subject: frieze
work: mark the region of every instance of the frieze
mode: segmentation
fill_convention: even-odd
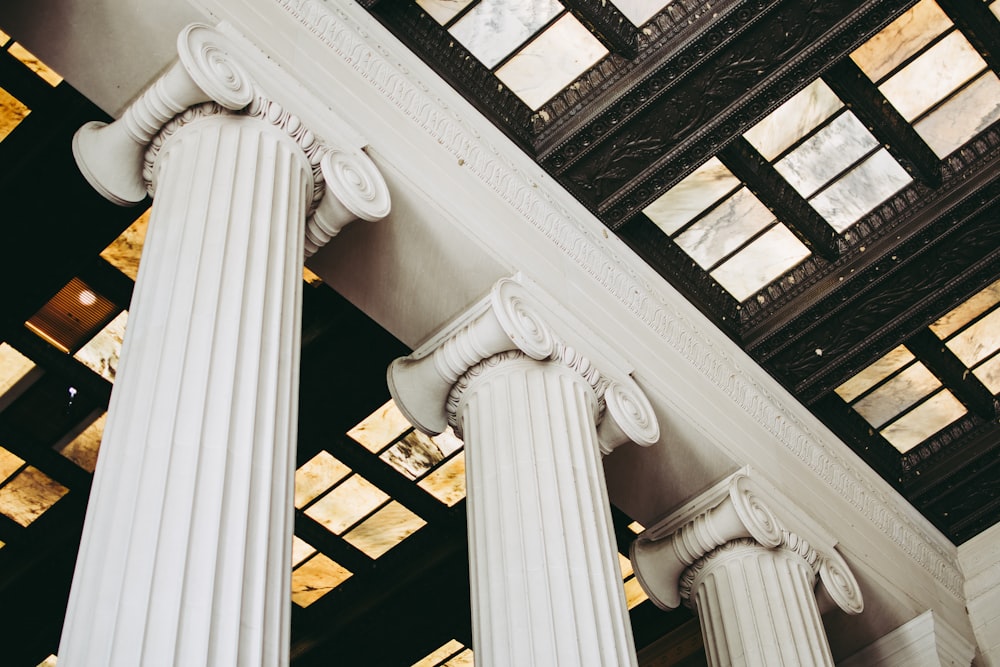
[[[815,431],[783,407],[784,402],[750,376],[742,366],[748,362],[710,344],[711,335],[669,300],[675,297],[649,283],[592,232],[580,225],[571,213],[547,194],[543,185],[516,167],[499,148],[488,143],[431,90],[433,86],[395,63],[406,58],[378,40],[342,8],[315,0],[277,0],[278,4],[329,48],[331,55],[348,64],[360,77],[368,82],[417,127],[434,138],[505,201],[629,312],[681,356],[777,440],[790,454],[804,463],[832,491],[840,495],[953,595],[961,599],[963,577],[956,564],[953,553],[938,536],[897,507],[898,500],[859,472],[853,454],[841,453],[827,434]]]

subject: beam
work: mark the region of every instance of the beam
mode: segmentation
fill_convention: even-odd
[[[740,136],[717,155],[726,167],[749,188],[751,192],[813,252],[830,261],[836,260],[840,255],[841,249],[838,242],[838,234],[813,208],[774,168],[750,143]]]
[[[914,129],[899,113],[850,57],[844,57],[823,75],[823,79],[845,104],[885,147],[910,175],[933,187],[940,185],[941,177],[938,157]]]

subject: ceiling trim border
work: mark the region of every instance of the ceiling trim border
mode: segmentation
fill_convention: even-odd
[[[411,121],[445,148],[614,298],[634,317],[683,357],[827,485],[845,499],[955,597],[963,600],[963,577],[957,565],[957,552],[935,529],[920,524],[900,509],[899,501],[890,497],[892,491],[872,472],[868,480],[845,455],[850,449],[841,444],[844,454],[835,450],[835,438],[802,422],[775,393],[760,383],[727,351],[705,342],[719,334],[690,319],[628,264],[625,258],[597,240],[595,234],[576,221],[571,213],[545,191],[549,185],[537,182],[432,91],[438,83],[421,81],[401,63],[407,58],[394,52],[398,45],[382,42],[344,8],[319,0],[274,0],[281,7]]]

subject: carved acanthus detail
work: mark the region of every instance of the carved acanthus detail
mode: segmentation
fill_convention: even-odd
[[[417,428],[431,434],[441,433],[449,424],[460,438],[462,426],[456,418],[456,411],[470,376],[482,371],[482,364],[493,365],[509,358],[526,356],[539,361],[549,361],[563,365],[577,372],[592,387],[598,406],[598,433],[601,452],[607,454],[623,443],[631,441],[641,445],[651,445],[659,439],[659,428],[651,405],[643,392],[627,375],[620,373],[622,379],[612,379],[550,326],[545,309],[524,285],[513,279],[505,278],[495,284],[488,298],[466,324],[424,353],[419,352],[393,362],[388,371],[388,384],[399,408]]]

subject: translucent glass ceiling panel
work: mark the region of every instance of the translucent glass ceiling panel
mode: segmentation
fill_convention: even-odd
[[[961,361],[971,368],[1000,348],[1000,309],[996,309],[961,332],[948,341],[947,346]]]
[[[311,545],[297,536],[293,535],[292,546],[292,567],[296,566],[307,558],[316,553],[316,549]]]
[[[877,141],[852,112],[844,112],[774,165],[776,170],[804,197],[809,197],[820,187],[878,145]]]
[[[391,399],[349,431],[348,436],[365,446],[368,450],[377,453],[411,427],[410,425]]]
[[[35,367],[34,363],[7,343],[0,343],[0,397],[5,393]]]
[[[301,607],[307,607],[351,577],[353,573],[321,553],[318,553],[293,571],[291,587],[292,601]]]
[[[398,502],[392,501],[343,536],[346,541],[373,559],[377,559],[425,525],[425,521]]]
[[[903,454],[953,422],[966,413],[964,406],[947,390],[942,390],[882,430],[881,435]]]
[[[1000,301],[1000,279],[986,288],[977,293],[957,307],[947,313],[931,325],[930,329],[939,337],[943,339],[960,329],[978,315],[985,312]]]
[[[29,465],[0,488],[0,512],[22,526],[30,525],[70,490],[66,487],[60,484],[38,469]]]
[[[988,390],[995,394],[1000,393],[1000,355],[996,355],[975,369],[974,373],[979,380],[986,386]]]
[[[143,213],[123,232],[108,246],[99,255],[134,281],[137,277],[141,253],[148,225],[151,207]]]
[[[0,484],[4,481],[18,470],[24,465],[25,461],[8,450],[0,446]]]
[[[843,400],[850,402],[913,360],[914,356],[906,347],[901,345],[890,352],[872,364],[838,387],[835,391]]]
[[[430,16],[443,25],[452,19],[461,11],[473,1],[471,0],[416,0],[417,4],[427,12]]]
[[[335,534],[339,534],[364,517],[389,499],[389,495],[356,473],[304,510],[305,514],[319,523]]]
[[[828,118],[844,104],[820,78],[816,80],[794,96],[745,133],[744,137],[768,160],[772,160]]]
[[[942,158],[951,153],[1000,118],[1000,80],[995,73],[989,71],[980,76],[967,86],[958,91],[953,97],[915,124],[914,128],[937,155]]]
[[[107,414],[103,413],[86,427],[81,433],[64,444],[57,443],[54,448],[61,454],[89,472],[94,472]]]
[[[295,476],[294,506],[300,509],[350,473],[351,469],[326,451],[321,451],[297,470]]]
[[[954,31],[923,53],[880,86],[880,90],[906,120],[912,120],[951,93],[957,87],[970,79],[985,67],[985,62],[960,32]]]
[[[721,198],[734,190],[741,182],[714,156],[642,211],[659,227],[667,234],[674,233]]]
[[[448,642],[411,666],[412,667],[435,667],[440,664],[444,660],[462,651],[466,647],[460,642],[453,639]]]
[[[951,21],[933,0],[922,0],[851,54],[851,57],[866,74],[874,81],[878,81],[923,48],[932,40],[951,26]]]
[[[419,486],[443,503],[452,507],[465,497],[466,493],[465,478],[465,460],[464,451],[450,459],[418,482]]]
[[[606,55],[609,51],[571,14],[567,13],[496,71],[495,75],[532,109],[537,109],[562,89]]]
[[[922,364],[918,362],[904,370],[880,387],[854,404],[853,408],[873,426],[879,427],[941,386],[941,382]]]
[[[15,43],[8,48],[9,53],[23,63],[51,86],[56,86],[63,80],[61,76],[36,57],[19,43]]]
[[[786,226],[779,223],[710,274],[739,301],[744,300],[810,255],[810,252]]]
[[[4,89],[0,87],[0,141],[7,137],[22,120],[30,113],[30,109],[16,98]]]
[[[612,2],[626,18],[637,27],[642,25],[654,16],[672,0],[665,2],[661,0],[612,0]]]
[[[676,238],[678,245],[704,269],[709,269],[721,259],[741,246],[755,234],[775,220],[774,216],[746,187],[741,189],[721,203]]]
[[[450,33],[478,59],[491,69],[515,49],[559,14],[563,6],[555,0],[482,0],[450,28]]]
[[[114,382],[122,347],[127,324],[128,312],[123,310],[95,336],[74,354],[74,358],[80,361],[110,382]]]
[[[913,180],[910,176],[885,149],[880,149],[869,158],[833,183],[813,198],[810,203],[836,231],[842,232],[868,212],[907,185]]]

